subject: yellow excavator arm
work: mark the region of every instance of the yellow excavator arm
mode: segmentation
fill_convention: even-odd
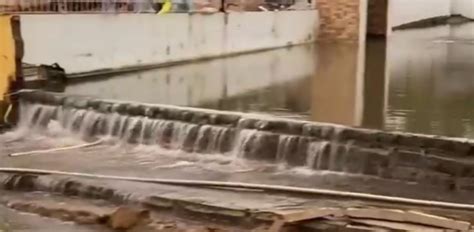
[[[172,11],[172,1],[170,0],[165,0],[163,5],[161,9],[157,14],[159,15],[168,13]]]

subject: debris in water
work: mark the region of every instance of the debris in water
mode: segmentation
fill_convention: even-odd
[[[104,141],[104,139],[99,139],[99,140],[89,143],[82,144],[71,146],[56,148],[44,150],[38,150],[25,152],[21,152],[9,154],[10,157],[15,157],[31,155],[45,154],[52,153],[60,151],[65,151],[78,149],[96,146],[102,144]]]

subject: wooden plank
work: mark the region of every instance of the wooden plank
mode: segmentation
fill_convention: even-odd
[[[355,208],[350,208],[346,210],[346,215],[353,218],[377,219],[382,220],[388,221],[403,222],[420,224],[443,228],[456,230],[463,231],[468,231],[472,225],[468,222],[455,220],[448,218],[438,216],[414,211],[407,211],[388,209],[383,209],[373,208],[369,209]]]

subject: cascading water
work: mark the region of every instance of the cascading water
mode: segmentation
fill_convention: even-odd
[[[307,168],[319,170],[323,169],[323,153],[325,149],[329,146],[329,142],[325,141],[318,141],[316,142],[311,142],[308,146],[306,165],[305,165]]]
[[[250,153],[252,144],[253,143],[258,139],[257,131],[253,130],[247,130],[243,129],[245,130],[241,130],[237,137],[235,141],[235,144],[232,151],[233,157],[237,159],[244,158],[244,157],[247,152]]]
[[[287,155],[291,155],[292,151],[291,151],[293,143],[299,138],[295,136],[284,135],[280,135],[279,138],[278,146],[277,150],[277,154],[276,158],[278,163],[285,164],[287,161]]]
[[[189,154],[221,154],[230,158],[235,161],[246,158],[257,159],[265,152],[269,153],[266,157],[269,162],[291,166],[287,161],[292,159],[296,152],[300,152],[299,144],[300,140],[298,136],[288,135],[270,135],[258,130],[211,125],[203,125],[173,120],[157,119],[144,116],[130,116],[117,113],[101,113],[95,110],[79,109],[63,106],[53,106],[27,103],[23,102],[22,111],[19,127],[26,128],[45,129],[49,123],[54,122],[70,133],[78,135],[82,138],[91,140],[98,137],[104,137],[119,141],[126,144],[139,144],[147,146],[158,146],[162,149]],[[326,142],[310,142],[305,152],[306,160],[300,165],[309,168],[318,168],[322,151],[329,144]],[[272,136],[276,136],[275,143],[271,143]],[[261,144],[271,144],[266,147]]]
[[[419,147],[411,144],[411,138],[418,144],[429,144],[437,149],[436,153],[444,154],[449,151],[462,151],[467,154],[465,150],[472,150],[471,144],[451,141],[449,148],[437,138],[406,136],[378,131],[293,120],[257,115],[173,106],[141,104],[69,97],[62,95],[32,91],[22,93],[19,129],[14,131],[10,135],[25,131],[26,138],[0,135],[0,143],[6,143],[4,153],[12,157],[24,156],[17,153],[37,153],[38,149],[49,151],[53,148],[64,148],[63,144],[76,149],[76,144],[100,144],[89,149],[81,146],[78,150],[55,153],[84,155],[84,159],[100,160],[103,166],[127,170],[137,164],[139,169],[143,166],[145,171],[157,168],[187,166],[186,170],[179,171],[194,173],[193,169],[219,171],[218,178],[228,178],[220,172],[234,172],[253,170],[259,175],[302,174],[306,176],[324,174],[351,175],[392,178],[391,173],[399,162],[399,156],[412,155],[416,157],[425,155],[425,150],[418,152]],[[15,146],[32,138],[34,143],[21,149],[14,150]],[[52,155],[45,158],[55,159]],[[72,137],[74,141],[65,141]],[[215,173],[203,173],[211,175]]]

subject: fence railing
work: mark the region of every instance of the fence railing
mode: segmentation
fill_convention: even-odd
[[[152,0],[0,0],[0,12],[5,12],[38,13],[56,13],[79,12],[99,12],[103,13],[112,12],[153,12],[160,8],[160,2]]]
[[[201,9],[211,8],[215,10],[232,11],[256,11],[279,10],[286,10],[298,2],[306,3],[309,0],[0,0],[0,13],[76,13],[156,13],[161,9],[165,1],[171,1],[173,6],[172,12],[179,12],[198,11]]]

